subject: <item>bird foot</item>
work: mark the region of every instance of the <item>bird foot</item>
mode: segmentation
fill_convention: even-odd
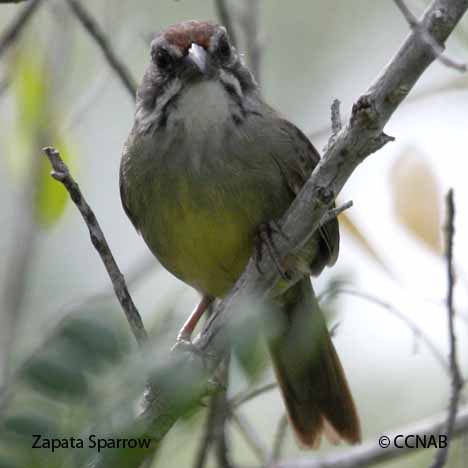
[[[172,346],[171,351],[189,352],[189,353],[201,356],[202,354],[201,350],[191,341],[191,336],[184,334],[179,334],[174,345]]]
[[[269,256],[271,257],[278,271],[282,278],[286,279],[290,276],[285,268],[284,268],[280,254],[274,240],[273,235],[277,234],[287,241],[289,240],[288,236],[284,233],[279,225],[274,221],[260,224],[257,230],[255,246],[256,256],[256,266],[259,273],[263,274],[260,263],[263,257],[263,247],[265,246]]]

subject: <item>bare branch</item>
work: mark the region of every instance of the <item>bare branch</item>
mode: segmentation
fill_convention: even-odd
[[[449,448],[453,434],[455,421],[463,382],[459,367],[456,347],[455,324],[454,326],[455,311],[453,301],[453,294],[455,281],[455,277],[453,263],[453,248],[454,228],[455,208],[452,189],[450,189],[446,197],[447,217],[445,228],[445,243],[447,270],[448,287],[446,303],[447,307],[449,338],[449,357],[451,376],[451,392],[446,427],[447,443],[438,449],[433,462],[430,468],[442,468],[445,464],[448,456]]]
[[[0,4],[22,3],[22,2],[27,1],[29,0],[0,0]]]
[[[423,41],[431,48],[434,55],[439,61],[448,67],[455,69],[461,72],[466,72],[468,69],[467,64],[458,62],[444,55],[444,47],[438,43],[424,26],[420,23],[407,6],[403,0],[393,0],[407,21],[413,31],[420,36]]]
[[[147,334],[140,315],[131,298],[124,278],[117,265],[103,233],[93,212],[81,193],[79,187],[70,174],[68,168],[62,160],[58,151],[53,148],[49,147],[44,149],[53,169],[52,176],[64,185],[83,218],[88,228],[92,242],[100,257],[107,271],[112,282],[115,293],[124,311],[132,331],[139,345],[142,346],[147,342]]]
[[[245,38],[246,48],[249,64],[249,68],[256,79],[260,84],[261,78],[262,47],[260,41],[259,27],[260,7],[260,0],[248,0],[244,2],[242,15],[240,23],[243,29]]]
[[[113,48],[110,41],[106,36],[90,13],[84,8],[78,0],[67,0],[69,6],[82,25],[98,45],[110,66],[118,77],[133,99],[135,99],[137,86],[135,81],[127,67],[119,58]]]
[[[10,46],[13,45],[22,32],[34,13],[43,1],[44,0],[32,0],[17,16],[13,21],[1,35],[0,38],[0,58]]]
[[[243,415],[238,412],[233,412],[231,415],[231,419],[242,435],[245,441],[256,455],[263,466],[270,458],[270,453],[268,447],[261,441],[256,432],[247,419]]]
[[[277,244],[278,251],[282,256],[299,251],[318,227],[325,213],[357,166],[370,154],[378,150],[392,139],[383,133],[384,126],[415,84],[419,77],[434,60],[425,47],[414,35],[410,35],[381,75],[363,96],[355,103],[350,121],[338,135],[334,145],[328,150],[283,218],[282,223],[282,230],[289,240],[279,238]],[[265,256],[258,265],[252,258],[244,273],[208,322],[197,342],[202,350],[209,350],[211,355],[226,346],[225,326],[235,307],[247,298],[266,297],[273,292],[278,279],[278,273],[271,258]],[[434,0],[422,19],[422,23],[440,42],[444,42],[468,8],[468,0]],[[300,275],[293,272],[291,284],[299,279]]]
[[[456,75],[442,84],[438,83],[429,86],[424,89],[409,96],[402,104],[403,107],[407,105],[427,99],[434,96],[434,95],[452,91],[466,90],[468,83],[467,75]],[[307,134],[312,141],[326,137],[330,130],[328,122],[327,124],[321,127],[310,131]],[[349,120],[350,116],[348,114],[344,120]]]
[[[407,325],[414,335],[420,339],[427,347],[434,357],[439,363],[444,371],[450,376],[450,370],[444,356],[438,348],[428,336],[424,332],[420,327],[407,316],[390,304],[376,297],[364,292],[343,288],[334,288],[332,292],[338,294],[347,294],[370,302],[381,307],[389,312]],[[319,301],[324,295],[329,293],[327,291],[319,297]]]
[[[444,424],[444,418],[440,417],[424,421],[411,426],[400,428],[392,433],[386,434],[391,445],[386,448],[382,448],[377,441],[372,441],[338,453],[320,457],[306,457],[299,459],[281,462],[274,466],[276,468],[362,468],[376,464],[380,462],[388,461],[410,453],[414,453],[414,449],[399,443],[401,439],[397,440],[397,445],[395,445],[395,438],[399,435],[436,435],[442,432]],[[468,432],[468,406],[459,411],[455,421],[453,433],[454,436],[463,434]]]
[[[230,449],[226,432],[227,428],[226,425],[230,411],[229,405],[227,399],[226,392],[223,391],[214,396],[216,403],[216,412],[217,414],[215,428],[215,453],[219,468],[232,468],[233,464],[231,460]]]
[[[242,45],[245,45],[249,67],[256,80],[260,83],[260,73],[262,53],[262,49],[259,38],[259,26],[260,0],[243,0],[239,24],[242,29]],[[220,21],[226,28],[233,44],[239,51],[241,45],[235,30],[235,25],[234,16],[228,0],[215,0],[215,7]]]
[[[325,151],[332,146],[337,136],[342,129],[342,122],[341,118],[340,109],[341,102],[336,98],[331,105],[331,128],[332,132],[329,138]]]
[[[231,461],[230,450],[226,430],[227,432],[227,422],[230,415],[230,406],[227,397],[227,391],[225,390],[217,393],[212,397],[215,415],[213,431],[214,431],[215,454],[219,468],[232,468],[233,466]],[[216,374],[217,381],[226,389],[228,388],[229,380],[229,374],[230,354],[228,353],[222,363],[218,368]]]
[[[287,430],[288,426],[288,417],[286,413],[284,413],[279,420],[274,440],[273,444],[272,457],[270,461],[275,462],[281,458],[283,448]]]
[[[210,447],[213,443],[215,436],[215,430],[214,432],[216,413],[216,403],[213,396],[209,405],[209,406],[202,434],[202,437],[199,444],[195,458],[193,468],[203,468],[206,466]]]
[[[321,221],[321,225],[323,225],[327,223],[331,220],[339,216],[340,214],[353,206],[353,201],[351,200],[337,207],[330,209],[324,216]]]
[[[231,9],[229,8],[227,0],[215,0],[215,7],[219,18],[221,23],[226,29],[230,38],[231,43],[237,48],[238,44],[232,14]]]
[[[272,382],[257,388],[252,389],[254,390],[247,390],[243,392],[238,393],[238,394],[231,398],[230,403],[231,408],[235,409],[254,398],[262,394],[270,391],[276,388],[278,384],[276,382]]]

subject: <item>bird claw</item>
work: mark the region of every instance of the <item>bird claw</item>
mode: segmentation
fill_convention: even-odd
[[[196,355],[201,356],[202,354],[201,350],[191,341],[190,336],[179,335],[176,340],[175,344],[172,346],[171,351],[188,352]]]
[[[257,270],[260,274],[263,274],[260,264],[263,257],[263,246],[265,246],[268,253],[272,259],[278,271],[282,278],[286,279],[289,277],[288,273],[282,264],[282,260],[273,238],[274,233],[278,234],[287,241],[289,240],[288,236],[283,232],[277,222],[274,221],[260,224],[257,231],[255,246],[256,254],[255,259]]]

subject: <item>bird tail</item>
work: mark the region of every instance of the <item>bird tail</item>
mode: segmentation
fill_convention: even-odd
[[[291,424],[299,443],[308,448],[318,448],[323,433],[333,444],[343,440],[352,444],[360,442],[361,432],[359,420],[353,399],[343,369],[312,290],[309,279],[304,279],[290,290],[278,311],[279,317],[278,326],[275,325],[269,340],[269,347],[275,371]]]

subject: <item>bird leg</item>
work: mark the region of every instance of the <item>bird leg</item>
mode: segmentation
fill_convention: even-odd
[[[213,301],[214,299],[213,297],[204,295],[202,299],[195,309],[192,312],[181,328],[177,336],[177,342],[191,343],[191,337],[194,330],[203,314]]]

